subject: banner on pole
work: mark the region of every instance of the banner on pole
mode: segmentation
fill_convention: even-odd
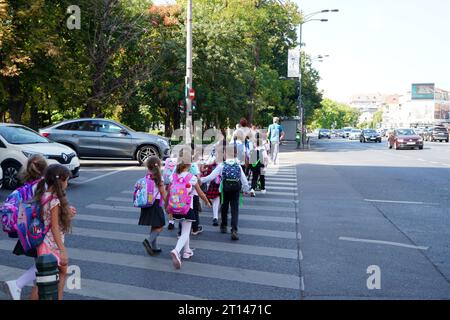
[[[288,78],[298,78],[300,75],[300,51],[298,46],[297,48],[293,49],[289,49],[288,54]]]

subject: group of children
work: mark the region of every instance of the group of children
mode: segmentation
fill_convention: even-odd
[[[188,259],[192,257],[194,253],[190,245],[190,235],[196,235],[202,232],[204,228],[200,225],[199,213],[201,209],[200,198],[207,207],[213,208],[212,226],[219,227],[219,207],[221,211],[220,229],[221,233],[227,233],[228,219],[228,211],[231,206],[231,240],[239,240],[238,227],[239,206],[242,194],[255,197],[257,189],[265,194],[265,170],[269,164],[268,143],[259,131],[254,130],[254,136],[247,135],[243,140],[236,133],[228,144],[225,137],[216,144],[212,153],[205,160],[201,157],[194,157],[193,162],[184,160],[183,157],[166,159],[163,167],[158,157],[151,157],[146,161],[147,171],[147,178],[152,180],[152,187],[143,187],[142,181],[135,184],[134,198],[138,197],[142,189],[151,190],[148,199],[156,199],[142,206],[138,225],[150,226],[150,235],[143,243],[145,249],[150,256],[154,256],[162,252],[157,243],[157,238],[165,225],[165,212],[168,217],[168,230],[175,230],[175,220],[179,220],[178,229],[178,240],[176,246],[171,252],[172,261],[175,268],[180,269],[182,262],[181,258]],[[183,195],[189,196],[189,200],[183,200]],[[251,187],[248,182],[251,174]],[[185,210],[176,210],[184,206]]]
[[[25,255],[37,259],[40,255],[53,254],[58,262],[59,273],[58,294],[58,299],[62,300],[68,264],[68,255],[64,243],[65,234],[71,230],[71,222],[76,214],[76,209],[70,205],[65,193],[71,173],[67,168],[59,164],[55,164],[48,166],[45,158],[39,155],[35,155],[29,159],[22,178],[24,185],[20,188],[27,188],[30,190],[28,198],[24,198],[25,192],[19,200],[24,203],[33,203],[40,208],[40,219],[45,227],[46,232],[42,242],[35,247],[24,249],[25,247],[21,241],[23,237],[17,235],[17,232],[8,233],[11,238],[19,238],[13,251],[14,255]],[[13,300],[20,300],[22,289],[27,285],[35,283],[37,270],[34,262],[31,267],[21,275],[18,279],[4,282],[5,290]],[[31,294],[31,300],[38,300],[38,291],[36,285],[34,285]],[[4,205],[9,201],[7,197]]]

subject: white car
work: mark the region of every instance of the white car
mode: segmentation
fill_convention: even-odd
[[[362,132],[362,130],[354,129],[353,128],[349,134],[349,140],[359,140]]]
[[[3,176],[3,171],[0,165],[0,190],[2,188]]]
[[[22,125],[12,124],[0,123],[0,166],[3,171],[3,186],[8,189],[14,189],[19,185],[18,174],[22,167],[26,165],[28,158],[36,154],[42,155],[47,161],[48,165],[57,163],[67,167],[72,172],[72,178],[79,176],[80,162],[74,150],[62,144],[52,142],[41,136],[36,132]]]

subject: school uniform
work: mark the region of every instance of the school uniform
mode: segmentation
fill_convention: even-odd
[[[152,206],[145,208],[141,208],[141,212],[139,221],[138,225],[147,226],[151,226],[157,228],[165,226],[165,218],[164,211],[162,207],[163,200],[161,198],[160,192],[156,185],[153,191],[154,198],[155,200]]]

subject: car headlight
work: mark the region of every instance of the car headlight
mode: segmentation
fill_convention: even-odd
[[[28,158],[30,158],[36,155],[39,155],[45,158],[46,159],[50,158],[49,157],[48,155],[43,154],[31,151],[22,151],[23,154]]]
[[[423,139],[421,138],[418,139],[419,142],[423,142]]]
[[[162,144],[167,147],[169,147],[169,142],[168,144],[167,140],[159,138],[158,137],[157,142]]]
[[[404,139],[398,139],[397,141],[401,143],[404,142]]]

